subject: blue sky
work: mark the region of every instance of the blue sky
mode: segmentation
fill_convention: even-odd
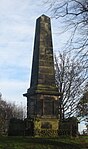
[[[27,88],[29,88],[32,60],[32,56],[34,43],[35,25],[36,20],[40,15],[44,14],[48,15],[45,8],[42,4],[42,0],[37,1],[27,0],[0,0],[0,57],[1,55],[0,62],[0,91],[2,94],[4,99],[8,101],[14,102],[17,104],[26,104],[26,99],[21,95],[26,92]],[[53,24],[52,22],[52,30],[53,30],[57,27],[55,23]],[[53,34],[53,38],[56,37],[55,32]],[[55,41],[57,43],[59,39]],[[60,41],[59,45],[62,42]],[[57,45],[59,44],[54,44]],[[53,28],[54,25],[54,29]]]
[[[32,50],[34,31],[35,19],[39,12],[36,13],[36,9],[34,12],[35,6],[37,10],[37,8],[36,4],[34,5],[32,1],[28,0],[0,0],[0,21],[1,19],[0,26],[0,53],[1,57],[0,62],[0,90],[2,93],[4,98],[7,100],[18,102],[23,102],[22,95],[25,92],[29,85],[29,77],[31,64],[32,58]]]
[[[50,16],[49,12],[47,12],[45,6],[42,4],[43,0],[15,0],[0,0],[0,91],[3,95],[3,99],[7,101],[14,102],[17,104],[21,104],[26,106],[26,99],[22,94],[26,92],[30,85],[31,68],[32,62],[32,56],[34,43],[35,27],[36,19],[43,14]],[[65,42],[68,36],[67,34],[58,34],[63,30],[61,30],[59,22],[57,24],[57,20],[51,19],[52,23],[52,34],[53,38],[54,52],[58,50],[62,50]]]
[[[13,102],[26,104],[26,99],[22,97],[22,95],[26,90],[29,86],[29,80],[30,70],[32,58],[32,51],[34,31],[35,19],[37,16],[39,12],[36,13],[36,9],[34,12],[35,7],[37,8],[36,4],[34,5],[32,1],[30,0],[0,0],[0,46],[0,57],[1,55],[0,62],[0,91],[2,94],[4,99]]]

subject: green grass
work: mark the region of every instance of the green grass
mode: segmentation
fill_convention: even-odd
[[[88,147],[88,136],[82,136],[78,138],[70,138],[66,137],[62,138],[63,137],[53,138],[41,138],[25,137],[0,137],[0,149],[87,149]]]

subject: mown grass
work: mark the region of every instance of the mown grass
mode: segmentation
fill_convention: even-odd
[[[0,137],[0,149],[87,149],[88,147],[88,136],[80,136],[82,137],[74,138],[63,137],[53,138],[43,138],[27,137]]]

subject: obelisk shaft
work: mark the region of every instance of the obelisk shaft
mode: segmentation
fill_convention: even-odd
[[[51,29],[51,25],[50,18],[44,15],[43,15],[37,19],[36,23],[36,27],[35,38],[34,47],[33,60],[32,67],[31,80],[29,92],[31,92],[31,93],[36,91],[37,92],[47,92],[47,87],[50,94],[53,90],[54,95],[57,91],[57,89],[55,85],[55,79],[54,66],[53,53],[52,36]]]

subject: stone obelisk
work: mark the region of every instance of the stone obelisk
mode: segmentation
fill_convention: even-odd
[[[43,15],[39,17],[36,22],[36,28],[35,35],[34,48],[33,59],[32,68],[31,79],[30,88],[28,89],[26,94],[23,95],[27,97],[27,118],[31,120],[33,123],[34,135],[49,135],[47,136],[53,135],[57,135],[58,133],[58,102],[58,96],[60,96],[60,93],[59,95],[58,90],[55,84],[55,75],[54,68],[53,51],[52,38],[51,27],[50,18],[44,15]]]

